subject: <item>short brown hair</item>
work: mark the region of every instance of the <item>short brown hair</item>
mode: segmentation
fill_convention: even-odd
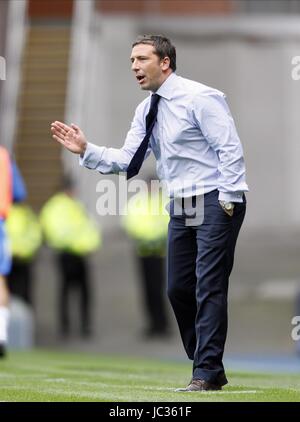
[[[162,61],[165,57],[169,57],[170,61],[170,67],[175,73],[176,69],[176,50],[169,39],[162,35],[139,35],[135,41],[132,45],[132,48],[139,44],[146,44],[153,45],[155,49],[155,52]]]

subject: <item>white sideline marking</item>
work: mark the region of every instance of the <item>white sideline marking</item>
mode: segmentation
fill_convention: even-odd
[[[54,390],[46,388],[41,388],[14,386],[6,386],[5,388],[25,390],[25,389],[34,391],[37,390],[42,392],[51,394],[55,392],[60,394],[71,395],[76,395],[81,396],[96,397],[107,395],[103,392],[99,393],[83,392],[70,392],[63,390]],[[219,394],[223,395],[228,394],[252,394],[263,393],[263,390],[258,391],[258,390],[233,390],[229,391],[203,391],[199,392],[191,391],[182,391],[181,393],[185,394],[200,393],[201,395],[208,394]],[[115,388],[124,388],[128,389],[128,386],[117,384],[112,385],[99,382],[75,381],[70,381],[70,384],[80,385],[84,385],[92,387],[109,387],[110,389]],[[155,391],[159,391],[174,392],[177,396],[180,391],[178,392],[172,387],[144,387],[140,386],[138,389],[148,391],[150,390]],[[44,381],[48,382],[59,383],[69,382],[63,378],[49,378],[44,380]],[[290,388],[289,390],[294,390],[298,392],[299,390],[294,389]],[[133,390],[136,388],[134,386]],[[111,394],[107,394],[108,396]]]
[[[110,389],[115,388],[124,388],[128,389],[128,386],[121,384],[116,384],[112,385],[107,383],[101,382],[76,381],[63,378],[45,378],[44,380],[40,380],[49,383],[67,383],[75,385],[79,385],[95,387],[109,387]],[[202,391],[201,393],[202,395],[207,394],[219,394],[223,395],[228,394],[254,394],[261,393],[264,391],[250,390],[233,390],[227,391],[221,390],[223,391]],[[179,392],[175,392],[175,387],[163,387],[140,386],[136,387],[133,387],[133,389],[138,388],[141,390],[145,390],[173,392],[178,395]],[[32,374],[31,376],[23,376],[23,378],[33,378]],[[3,376],[3,378],[9,378],[15,376]],[[195,392],[180,392],[184,394],[189,393],[193,393]],[[290,388],[292,389],[289,390],[293,390],[299,392],[299,390]],[[27,389],[32,389],[32,386]],[[67,391],[65,394],[69,394]],[[77,392],[73,394],[78,394]],[[21,387],[17,387],[21,389]]]
[[[38,388],[30,387],[31,388],[26,387],[18,386],[20,387],[14,386],[7,386],[6,388],[13,390],[21,390],[32,391],[36,392],[37,391],[44,394],[56,394],[54,395],[60,394],[66,396],[81,397],[102,398],[107,397],[111,397],[111,393],[99,392],[101,393],[85,392],[72,392],[59,389]],[[263,391],[249,390],[245,391],[213,391],[201,392],[200,395],[211,394],[217,394],[215,393],[222,394],[252,394]],[[193,392],[189,392],[190,395]],[[130,394],[128,397],[131,398]],[[178,395],[178,393],[175,394]]]
[[[235,391],[201,391],[201,394],[222,394],[220,395],[229,394],[252,394],[261,393],[264,391],[250,390],[246,390],[242,391],[239,390]],[[192,393],[194,392],[190,392],[188,393]]]
[[[92,386],[96,387],[99,386],[104,387],[127,388],[129,387],[119,384],[115,384],[113,385],[105,383],[99,382],[76,381],[75,381],[69,381],[70,383],[80,385]],[[264,391],[250,390],[235,390],[237,391],[231,390],[233,391],[202,391],[201,394],[252,394],[261,393]],[[175,392],[173,387],[153,387],[139,386],[132,389],[137,388],[141,390],[166,391]],[[62,378],[49,378],[44,381],[51,382],[59,382],[57,383],[69,382]]]
[[[254,394],[263,391],[251,390],[245,390],[241,391],[239,390],[233,391],[202,391],[199,393],[204,394],[250,394]],[[148,390],[161,390],[175,392],[175,388],[171,387],[172,388],[168,387],[138,387],[139,389]],[[182,392],[183,394],[188,393],[186,392]],[[176,392],[176,394],[180,393],[181,392]],[[194,393],[192,392],[187,392],[190,393]]]

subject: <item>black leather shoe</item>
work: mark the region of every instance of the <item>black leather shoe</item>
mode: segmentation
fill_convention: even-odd
[[[192,392],[209,391],[213,391],[222,390],[222,387],[219,385],[213,384],[201,379],[192,379],[189,385],[185,388],[179,388],[174,391],[177,392]]]

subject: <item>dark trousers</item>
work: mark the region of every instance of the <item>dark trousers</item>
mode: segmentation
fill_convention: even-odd
[[[218,202],[219,191],[215,190],[204,195],[204,218],[202,224],[191,226],[186,225],[186,214],[176,216],[171,202],[168,242],[168,295],[177,320],[184,347],[188,356],[193,362],[193,378],[202,379],[213,384],[224,385],[227,381],[222,361],[227,332],[227,298],[229,277],[233,266],[235,245],[246,212],[246,200],[242,203],[236,203],[233,216],[227,215]]]
[[[59,321],[62,333],[67,334],[70,328],[70,322],[69,313],[70,313],[69,304],[70,294],[73,289],[78,291],[80,299],[81,323],[81,330],[82,334],[89,334],[90,326],[90,296],[88,274],[86,262],[86,258],[84,257],[65,252],[58,255],[61,274],[61,287],[59,301],[59,315],[60,321]]]
[[[31,278],[31,261],[25,261],[14,258],[12,262],[12,268],[10,273],[8,276],[8,284],[10,292],[14,295],[24,300],[27,304],[32,305]]]
[[[140,256],[139,260],[141,275],[144,306],[147,313],[148,321],[148,328],[149,332],[164,333],[168,328],[168,322],[165,295],[165,258],[158,256]]]

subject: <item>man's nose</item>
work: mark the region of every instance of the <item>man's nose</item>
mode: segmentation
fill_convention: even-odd
[[[133,71],[137,71],[139,69],[137,61],[133,61],[132,63],[131,70]]]

